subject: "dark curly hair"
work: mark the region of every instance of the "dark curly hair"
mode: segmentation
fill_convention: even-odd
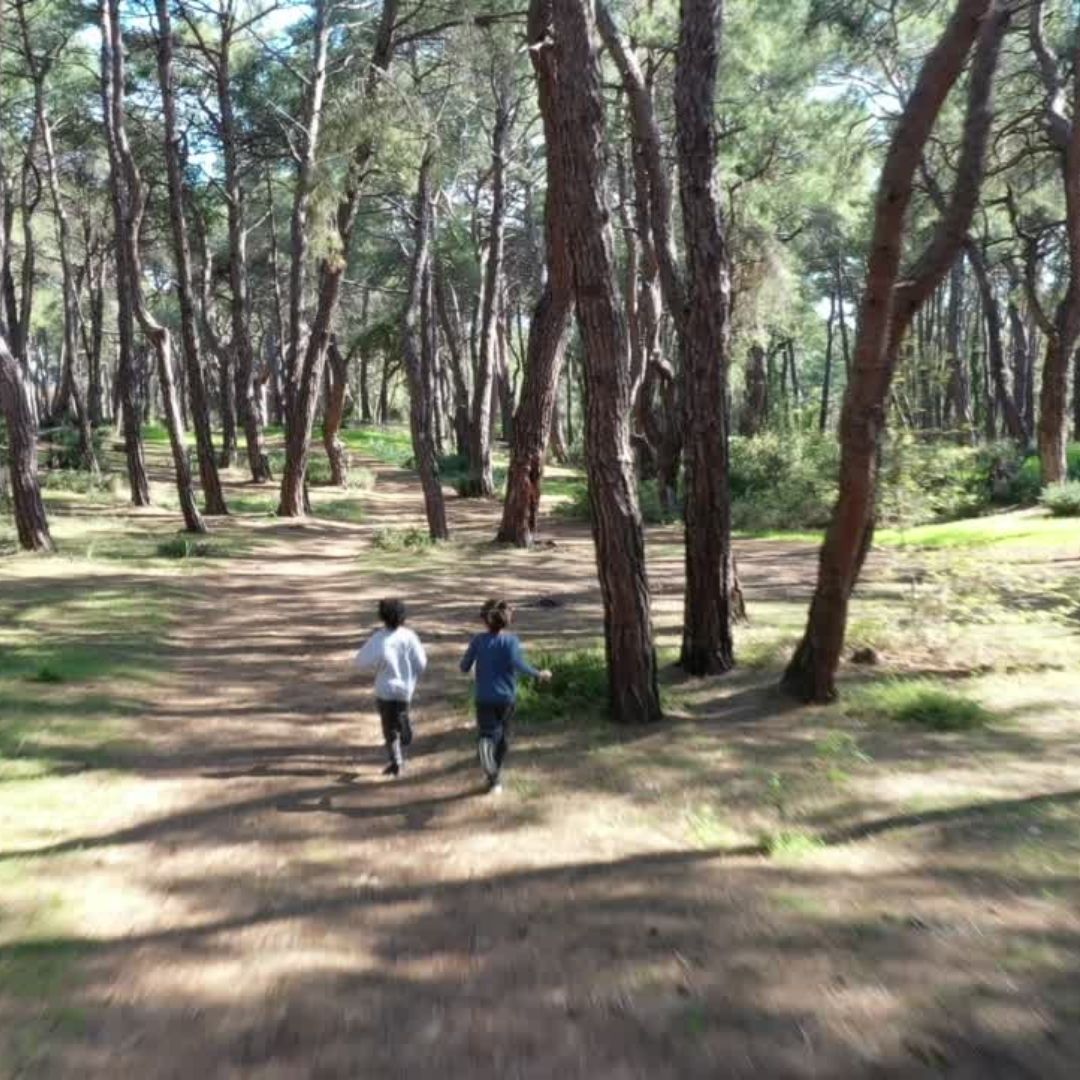
[[[400,599],[393,598],[381,599],[378,608],[379,616],[387,628],[394,630],[406,622],[406,606]]]
[[[481,618],[490,631],[496,633],[508,627],[512,621],[513,612],[509,603],[504,600],[489,599],[484,604],[481,610]]]

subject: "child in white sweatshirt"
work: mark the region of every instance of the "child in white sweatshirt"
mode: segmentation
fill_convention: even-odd
[[[409,707],[419,678],[427,666],[427,658],[421,642],[415,633],[404,625],[406,617],[405,605],[398,599],[380,600],[378,611],[384,625],[360,649],[355,658],[356,666],[362,671],[373,671],[375,675],[375,693],[389,759],[384,775],[398,777],[404,769],[404,750],[412,741]]]

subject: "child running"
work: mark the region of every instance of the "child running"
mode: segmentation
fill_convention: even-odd
[[[494,795],[501,792],[501,769],[507,755],[509,727],[514,711],[517,693],[516,679],[519,673],[544,681],[551,679],[551,671],[535,669],[526,659],[520,641],[516,636],[505,632],[512,621],[512,609],[506,601],[489,600],[483,606],[480,616],[488,629],[472,639],[460,664],[462,672],[467,673],[475,666],[475,699],[479,741],[479,759],[487,780],[487,790]]]
[[[419,678],[427,666],[427,658],[421,642],[415,633],[405,626],[406,610],[404,603],[397,599],[382,599],[378,607],[378,614],[384,625],[364,644],[355,657],[356,666],[362,671],[373,671],[375,675],[375,694],[389,761],[382,775],[398,777],[403,771],[405,763],[404,750],[412,741],[409,707]]]

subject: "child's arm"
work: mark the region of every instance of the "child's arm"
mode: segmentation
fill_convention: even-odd
[[[551,678],[550,669],[539,670],[529,663],[525,656],[524,651],[519,640],[515,638],[512,650],[512,659],[515,670],[522,674],[545,682]]]
[[[459,665],[460,670],[466,674],[470,672],[475,661],[477,649],[477,639],[475,636],[470,642],[464,655]]]
[[[362,671],[371,671],[377,667],[382,657],[381,638],[377,633],[365,643],[357,653],[354,660],[355,666]]]
[[[412,640],[412,646],[413,662],[418,675],[423,673],[426,669],[428,662],[427,654],[418,636],[413,633]]]

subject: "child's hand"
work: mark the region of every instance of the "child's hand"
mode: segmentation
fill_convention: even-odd
[[[538,675],[538,682],[545,683],[551,681],[553,677],[553,672],[549,669],[542,669]]]

